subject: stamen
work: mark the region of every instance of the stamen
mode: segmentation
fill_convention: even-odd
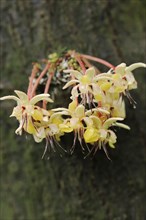
[[[74,139],[73,144],[70,150],[70,152],[72,155],[75,149],[75,146],[77,138],[77,132],[75,130],[74,135]]]
[[[105,153],[107,157],[110,161],[112,161],[108,154],[105,144],[103,142],[103,146],[102,146]]]
[[[126,95],[129,100],[130,104],[132,104],[132,105],[135,110],[136,107],[137,102],[136,104],[136,102],[132,97],[129,92],[130,91],[126,91]]]
[[[48,143],[48,138],[46,136],[46,143],[45,148],[43,153],[42,158],[43,159],[47,151],[49,142]]]

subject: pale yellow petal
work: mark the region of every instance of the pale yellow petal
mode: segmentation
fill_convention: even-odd
[[[110,77],[106,76],[102,76],[102,74],[99,74],[99,75],[95,77],[96,82],[97,81],[99,81],[103,80],[103,81],[107,80],[111,81],[114,80]]]
[[[21,91],[17,90],[13,91],[15,92],[20,99],[20,100],[24,102],[28,102],[28,98],[27,94]]]
[[[73,127],[72,129],[68,124],[61,124],[60,123],[59,128],[61,132],[69,133],[73,131]]]
[[[101,129],[102,124],[101,120],[99,120],[101,119],[96,116],[90,116],[90,117],[92,120],[95,127],[99,129],[100,127]]]
[[[43,138],[39,137],[35,134],[33,134],[33,137],[36,143],[38,143],[42,142]]]
[[[93,67],[91,67],[87,69],[85,73],[85,75],[89,78],[90,82],[93,78],[95,74],[95,68]]]
[[[34,120],[37,120],[42,121],[43,119],[43,115],[41,111],[39,110],[34,110],[32,114],[31,114]]]
[[[107,139],[107,132],[108,134],[107,130],[103,129],[100,129],[100,139],[103,141]]]
[[[0,100],[10,100],[8,99],[13,100],[16,101],[19,105],[21,102],[21,101],[18,97],[9,95],[10,96],[5,96],[0,98]]]
[[[34,140],[38,143],[42,141],[46,136],[44,127],[40,127],[39,129],[38,127],[36,133],[33,134]]]
[[[115,144],[117,140],[117,136],[116,135],[112,130],[108,130],[108,132],[110,135],[109,136],[108,143],[111,148],[115,148],[115,145],[113,144]]]
[[[86,111],[85,115],[86,113],[86,115],[90,115],[94,112],[100,112],[106,114],[110,114],[110,112],[102,108],[94,108],[91,110]]]
[[[57,118],[62,116],[63,115],[69,115],[71,114],[67,111],[63,111],[61,112],[57,112],[52,114],[50,118],[50,121],[53,121],[57,116]]]
[[[111,77],[113,74],[109,72],[105,73],[97,74],[99,75],[95,78],[102,77]]]
[[[94,128],[88,128],[85,132],[83,136],[86,143],[93,143],[97,141],[98,141],[99,137],[100,137],[99,134],[98,130]]]
[[[111,131],[113,130],[108,130],[109,135],[110,133],[109,141],[114,144],[115,142],[116,144],[117,137],[115,133],[116,132]]]
[[[136,89],[137,87],[137,83],[135,79],[133,74],[131,73],[133,72],[129,72],[126,74],[126,78],[128,83],[128,87],[129,91],[131,89]]]
[[[111,125],[112,127],[112,124],[119,120],[120,121],[125,119],[123,118],[117,117],[113,117],[108,119],[104,122],[103,127],[103,128],[108,129]]]
[[[69,104],[68,108],[70,112],[74,112],[77,106],[77,102],[78,101],[74,100]]]
[[[74,130],[82,127],[82,124],[79,119],[74,117],[75,118],[71,118],[70,121],[70,127],[74,129]]]
[[[80,104],[80,105],[77,106],[75,110],[75,113],[76,117],[81,118],[85,116],[85,107],[84,106]]]
[[[75,85],[72,89],[71,94],[71,96],[72,94],[71,99],[74,100],[79,96],[78,88],[78,84],[76,87]]]
[[[98,107],[95,111],[106,114],[110,114],[111,113],[103,108]]]
[[[117,122],[113,125],[116,126],[129,130],[130,130],[130,127],[129,126],[122,123],[119,123]]]
[[[19,127],[16,129],[15,133],[18,135],[22,135],[22,128],[24,123],[23,122],[25,121],[21,120],[20,121]]]
[[[110,88],[112,84],[112,82],[105,82],[101,84],[100,88],[104,91],[108,91]]]
[[[47,94],[40,94],[35,96],[30,100],[30,104],[33,105],[34,105],[38,102],[43,100],[49,102],[53,103],[52,102],[54,101],[50,98],[48,97],[51,95]]]
[[[49,124],[50,132],[48,133],[52,136],[58,133],[59,133],[59,129],[57,125],[55,124]]]
[[[143,67],[146,68],[146,64],[144,63],[138,62],[140,63],[135,63],[131,65],[128,67],[126,67],[125,71],[128,72],[130,72],[136,69],[137,68]]]
[[[79,83],[79,81],[77,80],[71,80],[65,84],[63,88],[64,89],[65,89],[71,86],[72,85],[77,84],[75,83]]]
[[[59,108],[52,109],[50,110],[54,112],[61,111],[68,111],[68,109],[66,108],[61,107]]]
[[[96,93],[98,94],[94,94],[94,98],[96,102],[102,101],[104,99],[104,95],[103,97],[102,93]]]
[[[115,145],[111,142],[109,140],[109,146],[114,149],[115,147]]]
[[[22,108],[19,106],[15,106],[17,107],[14,107],[12,114],[11,113],[10,117],[16,117],[18,121],[19,120],[20,120],[22,116]]]
[[[126,74],[125,73],[126,64],[124,63],[119,64],[121,65],[116,66],[115,71],[115,73],[122,75]]]
[[[84,117],[83,119],[87,127],[92,127],[93,125],[93,121],[91,117]]]
[[[86,75],[83,75],[81,79],[80,78],[80,83],[84,84],[87,85],[85,84],[90,84],[91,83],[91,79]]]
[[[29,120],[28,119],[27,124],[25,124],[24,128],[26,132],[28,132],[30,134],[35,134],[36,132],[36,130],[31,120]]]
[[[118,73],[116,73],[112,75],[112,79],[117,80],[121,80],[122,78],[122,76]]]
[[[63,120],[61,116],[59,114],[58,116],[51,118],[50,117],[50,122],[54,124],[58,125],[64,122],[63,121]]]
[[[68,70],[64,70],[65,73],[72,73],[70,74],[76,78],[76,79],[81,80],[79,79],[83,76],[82,75],[79,71],[70,69]]]

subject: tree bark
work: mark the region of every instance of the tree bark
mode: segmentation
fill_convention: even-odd
[[[131,94],[137,102],[137,107],[135,111],[127,101],[127,116],[126,123],[130,125],[131,132],[118,130],[118,142],[115,150],[108,150],[111,156],[112,162],[108,160],[102,151],[97,152],[96,156],[92,160],[88,158],[84,161],[79,145],[77,145],[73,156],[65,155],[61,158],[55,154],[50,160],[41,160],[43,150],[45,143],[39,144],[34,143],[29,136],[18,137],[13,133],[17,125],[15,120],[9,118],[13,104],[6,102],[1,104],[1,145],[2,149],[1,166],[2,179],[1,184],[2,188],[1,193],[2,200],[1,207],[1,218],[5,220],[80,220],[86,220],[90,219],[95,220],[126,220],[124,219],[140,220],[144,219],[145,211],[145,133],[146,128],[145,123],[145,96],[146,92],[145,85],[146,78],[144,69],[136,70],[135,76],[138,82],[138,89]],[[115,65],[124,62],[128,65],[135,62],[144,62],[146,48],[145,31],[145,24],[146,20],[145,13],[145,2],[136,0],[114,0],[76,0],[72,1],[66,0],[12,0],[14,1],[1,0],[1,78],[1,82],[0,87],[2,95],[11,94],[14,89],[27,90],[28,82],[28,77],[31,72],[32,67],[31,63],[40,59],[47,57],[49,53],[53,52],[59,48],[66,47],[84,53],[100,57],[107,60]],[[63,144],[67,147],[72,144],[69,137],[63,138]],[[59,106],[65,102],[63,96],[61,102],[57,101]],[[58,93],[57,88],[54,88]]]

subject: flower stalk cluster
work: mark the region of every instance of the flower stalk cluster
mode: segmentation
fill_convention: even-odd
[[[126,117],[124,96],[127,97],[135,106],[135,103],[130,95],[129,91],[138,87],[132,71],[140,67],[146,67],[146,64],[142,63],[136,63],[129,66],[122,62],[119,66],[114,66],[105,60],[87,55],[77,53],[74,51],[66,51],[61,54],[54,53],[50,55],[47,60],[43,60],[42,63],[34,63],[31,75],[29,79],[29,84],[27,94],[21,91],[15,90],[16,96],[11,95],[0,98],[1,100],[13,99],[17,104],[10,117],[15,117],[19,122],[19,126],[16,130],[15,133],[21,135],[23,131],[32,135],[37,144],[46,138],[46,146],[42,157],[44,157],[48,149],[49,151],[49,157],[52,149],[55,153],[56,149],[67,151],[61,147],[61,137],[68,133],[74,133],[74,140],[69,152],[73,153],[76,145],[76,141],[78,140],[81,146],[82,151],[85,157],[91,154],[94,155],[98,149],[103,149],[108,157],[107,147],[115,148],[117,137],[113,127],[120,127],[130,130],[130,126],[121,123]],[[71,95],[70,97],[71,101],[67,108],[62,107],[49,109],[47,103],[52,103],[53,101],[48,93],[51,84],[61,84],[64,90],[68,90]],[[101,63],[108,68],[107,72],[101,73],[90,61]],[[43,86],[44,92],[40,94],[39,90],[39,86]]]

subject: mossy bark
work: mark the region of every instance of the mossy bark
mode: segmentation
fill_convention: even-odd
[[[94,220],[143,220],[145,213],[145,131],[145,96],[146,92],[145,85],[145,69],[136,70],[135,76],[138,82],[138,89],[131,94],[137,102],[137,107],[135,111],[127,102],[127,116],[126,123],[130,125],[131,132],[118,130],[118,142],[115,150],[110,150],[112,162],[108,160],[101,150],[92,160],[88,159],[84,160],[78,143],[73,156],[65,156],[61,158],[55,154],[49,161],[45,159],[41,160],[44,144],[34,144],[30,137],[25,138],[25,134],[20,138],[13,133],[17,125],[14,119],[9,118],[13,104],[6,102],[1,103],[1,147],[2,151],[1,162],[1,219],[6,220],[87,220],[91,219]],[[0,87],[2,95],[12,93],[14,89],[20,89],[26,91],[28,82],[28,77],[32,68],[31,63],[45,57],[51,52],[55,51],[60,47],[65,47],[103,58],[116,65],[122,62],[129,64],[140,61],[144,63],[146,46],[145,35],[145,9],[146,5],[144,1],[134,0],[114,0],[76,0],[72,1],[68,0],[12,0],[14,1],[1,0],[1,24],[2,28],[1,47],[1,82]],[[68,146],[70,144],[70,136],[62,141]],[[66,100],[62,96],[62,104]]]

